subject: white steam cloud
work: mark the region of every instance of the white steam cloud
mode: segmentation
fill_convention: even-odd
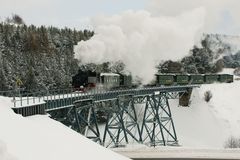
[[[75,57],[83,63],[102,63],[108,61],[122,61],[126,65],[126,69],[131,72],[133,76],[139,76],[143,81],[143,83],[147,83],[152,80],[156,72],[155,65],[163,60],[177,60],[188,54],[190,49],[194,46],[194,40],[196,35],[204,25],[205,9],[203,8],[199,8],[186,12],[185,12],[177,16],[165,17],[167,16],[153,16],[150,12],[144,11],[127,11],[121,14],[112,16],[99,16],[91,20],[95,33],[95,34],[89,41],[81,41],[75,47]]]

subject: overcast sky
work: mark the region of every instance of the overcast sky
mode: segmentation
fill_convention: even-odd
[[[45,25],[51,25],[61,27],[67,26],[68,27],[80,29],[89,27],[89,20],[93,17],[104,14],[107,15],[118,14],[126,10],[146,10],[155,15],[172,16],[176,16],[186,11],[201,7],[206,8],[206,27],[205,25],[206,32],[230,34],[239,34],[240,30],[240,22],[239,18],[240,12],[239,8],[240,4],[240,0],[0,0],[0,20],[4,20],[7,16],[11,16],[12,12],[21,16],[24,20],[26,24]]]
[[[113,14],[117,14],[126,10],[139,10],[144,9],[146,4],[146,0],[0,0],[0,17],[2,21],[5,17],[10,16],[13,12],[21,16],[27,24],[31,24],[40,25],[42,24],[47,25],[51,25],[63,27],[65,26],[79,28],[83,28],[89,25],[88,24],[89,18],[93,17],[97,15],[104,14],[110,15]]]

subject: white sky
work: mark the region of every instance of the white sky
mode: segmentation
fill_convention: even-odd
[[[148,7],[151,11],[154,14],[158,14],[166,16],[166,15],[170,16],[174,16],[178,15],[183,12],[185,12],[194,8],[204,7],[206,11],[205,21],[204,32],[211,33],[215,33],[230,34],[239,35],[240,31],[240,23],[239,18],[240,12],[239,8],[240,4],[240,0],[147,0],[151,3],[148,3]]]
[[[207,11],[206,22],[206,32],[229,34],[235,34],[239,35],[240,29],[240,22],[238,19],[240,12],[238,8],[240,5],[240,0],[0,0],[0,20],[4,20],[6,17],[11,16],[12,12],[21,16],[27,24],[44,25],[51,25],[61,27],[65,27],[65,26],[73,28],[82,29],[90,26],[89,23],[90,18],[98,15],[105,14],[109,15],[118,14],[126,10],[141,10],[146,9],[152,13],[170,16],[174,16],[179,14],[182,12],[200,7],[205,7]]]
[[[96,16],[100,14],[117,14],[123,11],[131,9],[135,10],[139,10],[144,8],[146,0],[130,0],[132,1],[126,0],[0,0],[0,17],[2,21],[6,17],[11,16],[12,13],[15,13],[21,16],[27,24],[43,25],[51,25],[63,27],[65,26],[79,28],[83,28],[88,26],[88,22],[90,17]]]

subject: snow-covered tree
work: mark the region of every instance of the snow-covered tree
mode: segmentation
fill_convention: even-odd
[[[50,89],[58,87],[67,87],[71,86],[71,82],[72,76],[76,74],[79,68],[78,64],[78,60],[74,59],[73,47],[78,41],[92,38],[87,36],[92,36],[94,32],[85,30],[85,32],[73,30],[67,28],[61,29],[53,27],[44,27],[46,26],[37,27],[33,25],[29,26],[23,24],[17,25],[10,23],[2,23],[0,25],[0,59],[1,89],[13,89],[17,79],[21,79],[23,83],[22,87],[31,90],[38,88]]]

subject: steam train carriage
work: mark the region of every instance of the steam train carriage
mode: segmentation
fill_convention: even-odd
[[[189,83],[190,82],[189,77],[190,79],[189,75],[188,75],[178,74],[180,75],[175,75],[175,78],[174,76],[176,84],[181,85],[185,85]]]
[[[219,75],[219,82],[225,82],[229,83],[233,82],[233,75],[226,74],[223,74]]]
[[[120,76],[119,74],[111,73],[101,73],[100,76],[100,84],[102,84],[104,88],[108,89],[112,88],[115,88],[119,86],[120,84]]]
[[[101,73],[100,75],[100,79],[99,83],[103,86],[103,88],[109,89],[114,88],[128,88],[132,86],[132,76],[130,75],[121,74],[111,73]]]
[[[156,85],[178,85],[195,84],[208,84],[216,82],[226,83],[230,83],[233,82],[233,75],[227,74],[208,74],[204,75],[200,74],[189,74],[191,75],[185,74],[157,74],[156,77]]]
[[[88,71],[87,72],[79,71],[79,73],[73,77],[72,78],[72,86],[77,90],[83,91],[88,90],[97,86],[98,85],[102,87],[104,89],[123,88],[127,88],[132,86],[132,79],[131,75],[120,74],[114,73],[102,73],[98,74],[94,72]]]
[[[190,75],[190,82],[193,84],[203,84],[204,82],[204,76],[200,74],[194,74]]]
[[[156,84],[159,85],[172,85],[174,82],[174,76],[176,75],[170,74],[171,75],[167,74],[158,74],[160,75],[156,75]]]

